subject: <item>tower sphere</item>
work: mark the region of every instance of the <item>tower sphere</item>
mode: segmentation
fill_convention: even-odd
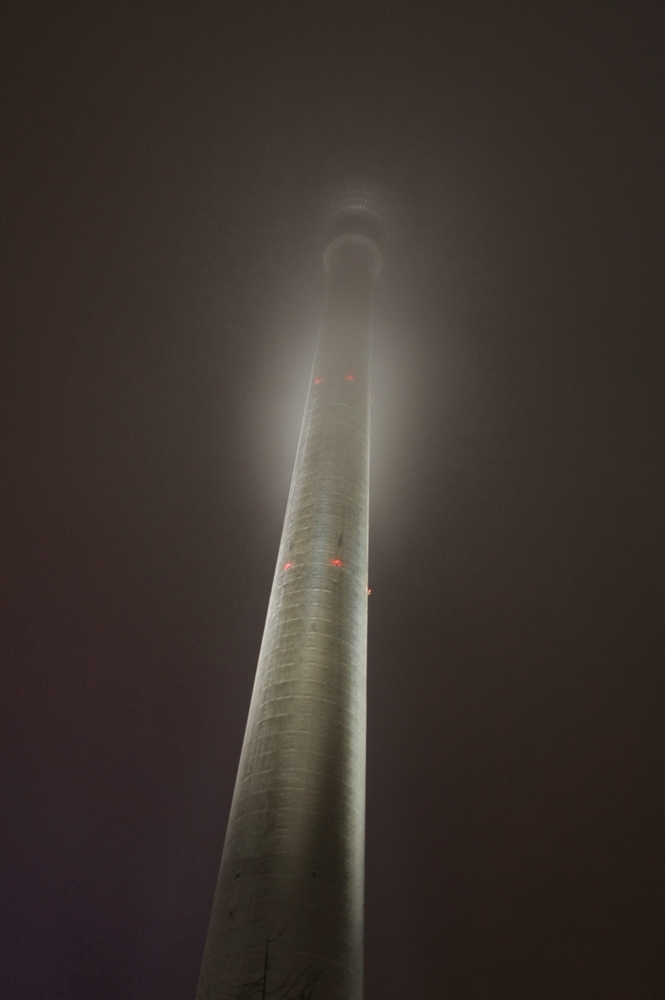
[[[385,200],[377,184],[366,180],[348,179],[338,183],[330,194],[325,215],[324,230],[327,240],[327,245],[324,255],[324,266],[329,273],[334,253],[341,245],[351,242],[360,244],[370,251],[373,259],[374,278],[378,275],[382,264],[382,255],[381,250],[385,240],[387,215]]]
[[[370,253],[372,260],[372,267],[373,277],[376,278],[380,272],[382,264],[382,255],[376,243],[371,239],[355,231],[336,236],[328,245],[324,254],[324,266],[327,273],[330,273],[332,264],[335,258],[337,250],[343,245],[352,244],[363,247]]]

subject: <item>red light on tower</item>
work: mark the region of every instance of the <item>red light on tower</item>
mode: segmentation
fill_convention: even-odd
[[[314,380],[314,384],[317,385],[321,384],[323,382],[323,378],[321,377],[316,377]]]
[[[283,568],[284,570],[288,570],[293,567],[293,563],[291,562],[286,562],[285,564],[284,562]]]
[[[344,378],[348,381],[355,381],[355,378],[353,374],[347,374]]]
[[[344,564],[340,559],[336,558],[330,560],[330,565],[334,566],[335,567],[342,567],[345,565]]]

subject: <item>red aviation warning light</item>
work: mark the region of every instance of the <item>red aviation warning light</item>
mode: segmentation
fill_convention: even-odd
[[[316,377],[314,380],[314,384],[317,385],[321,384],[323,382],[323,378],[321,377]]]
[[[344,378],[348,381],[355,381],[355,378],[353,374],[347,374]]]
[[[343,567],[344,565],[343,561],[338,558],[333,558],[335,559],[330,559],[330,565],[334,566],[335,567]]]
[[[284,570],[288,570],[292,568],[294,564],[291,562],[286,562],[282,565]]]

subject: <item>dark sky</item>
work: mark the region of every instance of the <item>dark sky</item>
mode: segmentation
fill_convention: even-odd
[[[660,355],[657,58],[656,3],[445,3],[437,13],[418,3],[162,3],[15,4],[3,28],[5,246],[2,363],[3,707],[1,1000],[189,1000],[193,998],[269,591],[322,295],[317,191],[351,161],[377,165],[392,179],[401,214],[377,294],[375,462],[372,500],[366,933],[366,1000],[644,1000],[660,996],[662,717],[657,631],[662,599],[662,535],[658,508]]]

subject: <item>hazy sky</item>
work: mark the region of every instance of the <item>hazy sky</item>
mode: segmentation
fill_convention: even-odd
[[[392,182],[400,212],[377,291],[370,587],[366,1000],[647,1000],[660,996],[662,709],[656,630],[662,605],[659,406],[662,315],[657,296],[660,201],[657,188],[656,3],[445,3],[437,13],[420,3],[162,3],[15,4],[3,31],[5,244],[2,364],[4,538],[2,788],[4,826],[0,996],[9,1000],[185,1000],[193,998],[264,619],[323,294],[318,196],[335,172],[357,162],[382,169]]]

